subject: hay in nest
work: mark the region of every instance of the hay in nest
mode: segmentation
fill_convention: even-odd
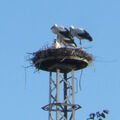
[[[47,71],[56,72],[56,69],[60,69],[61,72],[70,72],[72,69],[77,70],[82,69],[88,66],[93,60],[93,59],[92,55],[91,55],[86,52],[82,50],[77,48],[78,49],[70,48],[57,48],[59,49],[47,48],[49,49],[42,50],[36,51],[38,52],[33,53],[32,62],[37,69],[39,70],[43,70]]]

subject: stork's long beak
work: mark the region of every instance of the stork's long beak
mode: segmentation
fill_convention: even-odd
[[[52,30],[54,26],[52,26],[51,28]]]

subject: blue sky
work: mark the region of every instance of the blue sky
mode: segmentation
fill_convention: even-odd
[[[119,95],[120,87],[120,79],[119,75],[120,73],[119,69],[120,65],[120,57],[119,53],[120,49],[119,45],[120,43],[119,39],[120,17],[119,13],[120,9],[120,1],[118,0],[76,0],[34,0],[1,0],[0,3],[0,42],[1,40],[0,49],[1,60],[0,65],[0,118],[2,120],[48,120],[48,113],[42,110],[41,107],[48,104],[48,81],[49,73],[43,71],[35,72],[35,68],[27,68],[27,82],[26,89],[24,88],[25,84],[25,74],[23,66],[28,66],[31,64],[26,60],[28,57],[27,53],[34,52],[47,45],[48,43],[50,47],[55,37],[55,35],[51,32],[50,28],[54,23],[67,27],[73,25],[77,27],[82,27],[88,31],[93,38],[93,42],[83,41],[83,47],[92,47],[86,50],[89,53],[93,54],[95,59],[92,65],[91,65],[83,71],[82,82],[82,91],[79,91],[76,95],[76,103],[80,104],[83,108],[76,112],[76,119],[79,120],[79,119],[86,120],[90,112],[102,111],[104,109],[108,109],[110,112],[106,120],[118,120],[120,112],[119,110],[120,104],[120,93]],[[79,79],[80,75],[80,71],[75,72],[75,76]],[[78,42],[77,39],[74,41]]]

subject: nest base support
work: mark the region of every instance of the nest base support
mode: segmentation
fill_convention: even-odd
[[[58,111],[62,112],[67,111],[68,112],[72,112],[73,108],[75,111],[83,107],[79,106],[81,105],[76,104],[72,104],[58,103],[53,103],[49,104],[45,106],[42,107],[43,110],[48,111],[54,111],[54,112]],[[63,108],[67,107],[67,110],[66,110]],[[58,109],[57,110],[57,108],[58,108]]]

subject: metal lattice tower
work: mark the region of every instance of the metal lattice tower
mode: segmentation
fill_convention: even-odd
[[[67,77],[67,73],[64,73],[62,74],[63,76],[60,75],[60,71],[58,68],[56,74],[56,79],[54,80],[52,76],[52,72],[50,72],[49,93],[49,104],[43,107],[44,110],[49,111],[49,120],[54,120],[53,116],[55,116],[54,113],[55,111],[56,113],[56,120],[75,120],[75,110],[80,109],[78,108],[82,108],[80,107],[82,106],[75,104],[75,85],[74,70],[72,70],[72,76],[68,78]],[[60,88],[63,87],[63,91],[60,91]],[[63,94],[59,93],[62,92]]]
[[[41,50],[33,54],[34,56],[32,59],[33,62],[36,68],[39,69],[47,71],[49,71],[49,104],[45,105],[42,109],[49,112],[49,120],[75,120],[75,111],[81,108],[82,107],[78,104],[75,104],[75,85],[76,79],[74,75],[74,71],[77,70],[82,69],[88,66],[92,61],[92,56],[87,53],[84,51],[79,49],[67,48],[60,48],[58,49],[51,49]],[[71,74],[68,78],[68,73],[71,72]]]

